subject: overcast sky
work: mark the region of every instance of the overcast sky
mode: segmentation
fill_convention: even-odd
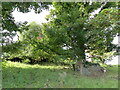
[[[13,18],[14,17],[16,22],[23,22],[25,21],[29,22],[29,23],[34,21],[35,22],[39,24],[44,23],[46,23],[47,22],[45,18],[47,14],[48,16],[49,12],[48,10],[44,10],[39,14],[34,13],[33,9],[31,12],[25,13],[19,12],[16,10],[11,14],[13,14]],[[110,64],[118,64],[118,57],[114,57],[113,61],[107,63]],[[118,44],[118,39],[116,36],[113,41],[114,44]],[[17,37],[15,37],[14,40],[17,40]]]
[[[42,23],[43,23],[47,22],[45,18],[47,14],[48,16],[49,12],[49,11],[44,10],[39,14],[34,13],[34,10],[30,11],[32,12],[25,13],[19,12],[16,10],[12,13],[14,17],[16,22],[24,22],[25,21],[29,22],[29,23],[34,21],[39,24]]]

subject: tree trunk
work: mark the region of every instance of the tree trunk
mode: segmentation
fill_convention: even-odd
[[[83,64],[86,60],[85,52],[84,43],[82,47],[78,47],[81,48],[77,50],[79,50],[77,53],[78,59],[76,60],[80,61],[78,60],[82,60]]]

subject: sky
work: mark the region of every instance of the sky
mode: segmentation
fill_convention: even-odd
[[[46,23],[47,22],[45,18],[47,14],[48,16],[49,12],[50,11],[44,10],[39,14],[34,13],[34,10],[30,11],[32,12],[25,13],[19,12],[16,10],[12,13],[14,17],[16,22],[23,22],[25,21],[29,22],[29,23],[34,21],[39,24],[44,23]]]
[[[50,14],[49,13],[49,11],[48,10],[44,10],[39,14],[34,13],[33,9],[31,12],[26,13],[18,12],[16,9],[12,14],[15,20],[15,22],[22,22],[27,21],[29,23],[33,22],[33,21],[37,23],[37,24],[46,23],[47,23],[47,20],[45,19],[46,15]],[[112,61],[107,63],[108,64],[114,65],[118,64],[118,56],[115,57],[114,56]],[[118,44],[118,37],[115,37],[112,43],[114,44]],[[13,37],[15,38],[12,40],[16,41],[17,39],[17,37]]]

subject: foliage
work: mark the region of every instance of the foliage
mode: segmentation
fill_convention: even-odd
[[[116,7],[117,3],[112,2],[103,3],[97,2],[87,3],[81,2],[77,3],[71,2],[52,2],[54,9],[52,9],[50,14],[45,18],[50,21],[41,25],[39,25],[35,23],[34,22],[28,25],[27,24],[23,24],[18,27],[14,27],[17,24],[13,24],[14,29],[9,28],[10,27],[11,24],[6,24],[14,21],[14,19],[8,17],[12,17],[11,12],[12,14],[13,10],[17,8],[18,11],[25,13],[30,11],[30,9],[34,9],[38,14],[42,9],[40,8],[47,9],[50,3],[43,3],[43,7],[38,3],[27,3],[29,4],[23,3],[25,4],[19,3],[3,3],[3,29],[7,29],[8,31],[14,33],[11,31],[18,31],[20,36],[19,37],[20,40],[18,42],[12,43],[5,45],[3,45],[3,51],[9,53],[12,58],[14,56],[21,57],[25,56],[30,57],[36,61],[40,61],[44,59],[47,59],[48,61],[61,62],[68,62],[73,63],[78,60],[85,60],[86,58],[85,54],[86,52],[90,53],[93,58],[96,59],[96,58],[104,63],[104,62],[106,58],[106,53],[110,53],[116,46],[111,43],[115,35],[119,32],[118,27],[119,29],[118,18],[118,9],[116,9]],[[95,10],[99,8],[101,8],[101,9],[98,14],[97,14],[92,18],[90,18],[91,14]],[[9,26],[8,27],[4,26],[4,24]],[[69,61],[73,60],[73,62]],[[9,18],[10,20],[6,19]],[[6,15],[11,15],[9,16]]]
[[[59,50],[57,49],[59,49],[64,52],[65,51],[67,51],[67,56],[68,54],[69,58],[73,59],[74,57],[74,59],[78,58],[81,59],[85,59],[85,54],[84,56],[85,46],[84,48],[85,39],[83,39],[85,35],[84,36],[84,31],[83,29],[84,25],[83,21],[84,23],[86,19],[86,12],[84,12],[84,3],[53,3],[53,5],[55,8],[55,9],[51,11],[51,22],[47,25],[49,26],[47,30],[46,28],[46,32],[47,34],[49,39],[49,43],[55,43],[51,45],[55,46],[54,47],[59,53]],[[64,47],[68,49],[66,50],[62,49],[65,48]],[[84,14],[85,17],[84,18],[82,14]],[[55,16],[54,14],[55,12]],[[57,37],[58,36],[60,37]]]
[[[21,32],[19,32],[19,42],[18,42],[8,45],[3,46],[3,49],[5,53],[4,54],[4,58],[6,55],[5,56],[6,52],[8,54],[10,55],[7,57],[11,58],[18,57],[25,59],[29,59],[30,57],[32,58],[34,62],[38,62],[46,59],[47,61],[51,61],[58,62],[55,60],[59,60],[61,61],[63,60],[62,58],[64,58],[64,56],[62,57],[63,56],[58,56],[53,48],[51,50],[51,46],[47,44],[46,40],[47,41],[46,35],[45,37],[44,32],[42,29],[42,26],[39,25],[34,22],[33,22],[30,24],[22,27],[20,28],[24,30]],[[61,60],[59,59],[61,58]]]
[[[29,3],[22,2],[24,3],[20,2],[2,2],[2,21],[3,25],[2,26],[3,30],[7,30],[11,32],[12,31],[18,31],[18,28],[14,21],[14,19],[12,15],[12,13],[16,8],[17,10],[17,11],[25,13],[30,12],[32,9],[35,10],[36,13],[40,13],[42,10],[43,9],[48,9],[48,5],[51,3],[47,3],[41,2],[42,3],[32,2],[27,2]],[[11,26],[13,27],[10,27]]]
[[[33,11],[34,9],[35,13],[39,13],[43,10],[45,9],[49,9],[49,7],[50,3],[44,2],[36,3],[38,2],[2,2],[2,16],[1,14],[2,18],[2,33],[3,37],[2,35],[2,40],[0,40],[0,42],[4,44],[7,43],[11,43],[9,42],[5,42],[5,38],[6,39],[9,41],[13,42],[13,37],[17,34],[17,30],[18,31],[22,32],[22,29],[18,28],[27,24],[27,22],[22,23],[20,22],[15,22],[14,18],[12,14],[13,11],[16,10],[20,12],[25,13],[30,12],[32,9]],[[12,40],[12,41],[9,39],[10,37]]]
[[[69,58],[76,60],[85,60],[85,49],[88,53],[89,51],[96,59],[96,56],[104,63],[105,58],[102,58],[103,54],[109,52],[111,52],[116,46],[111,43],[114,37],[118,32],[119,34],[118,26],[119,28],[118,21],[118,11],[116,8],[116,4],[114,3],[109,3],[105,4],[100,12],[94,18],[90,18],[90,16],[91,12],[88,12],[88,8],[91,6],[93,10],[90,11],[94,11],[96,8],[97,7],[94,8],[90,5],[87,3],[67,3],[61,2],[63,3],[53,3],[53,7],[56,9],[51,10],[51,14],[46,18],[50,20],[51,21],[44,26],[45,28],[45,33],[48,37],[49,39],[48,41],[52,48],[53,46],[55,50],[64,54],[66,54],[62,52],[66,52]],[[102,3],[93,3],[91,4],[95,6],[99,5],[98,6],[97,8],[101,8],[99,7],[102,6]],[[66,50],[62,48],[64,48],[65,46]]]
[[[89,49],[88,50],[92,51],[90,52],[94,57],[94,55],[98,55],[104,63],[104,59],[106,59],[102,57],[105,56],[102,54],[109,52],[110,52],[117,47],[111,43],[116,35],[118,32],[119,34],[118,26],[119,28],[118,23],[118,10],[114,8],[109,8],[107,9],[102,10],[100,14],[99,14],[93,19],[91,21],[89,25],[90,25],[89,28],[88,28],[90,32],[89,33],[90,37],[89,35],[89,41],[86,43],[89,45]],[[91,29],[90,27],[91,25],[92,27]]]

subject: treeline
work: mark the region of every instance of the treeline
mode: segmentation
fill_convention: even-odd
[[[45,62],[63,63],[65,64],[70,63],[74,63],[78,61],[86,62],[86,54],[84,53],[89,53],[91,58],[93,62],[103,63],[107,60],[113,55],[116,53],[112,50],[116,48],[116,46],[112,44],[115,35],[116,36],[118,32],[119,34],[118,15],[118,9],[116,8],[118,3],[112,2],[100,3],[102,2],[92,2],[91,4],[88,2],[85,3],[81,2],[76,3],[72,2],[62,2],[42,3],[40,7],[39,5],[41,4],[37,3],[22,3],[24,4],[11,3],[7,2],[9,3],[3,3],[3,8],[4,12],[2,16],[3,16],[4,20],[3,21],[3,27],[4,25],[3,31],[7,30],[8,32],[7,33],[3,33],[2,42],[3,53],[2,58],[4,58],[7,60],[23,62],[22,61],[28,62],[30,64]],[[44,23],[41,25],[37,24],[34,22],[30,24],[24,23],[18,24],[14,23],[13,28],[10,23],[15,22],[11,13],[17,8],[17,10],[24,13],[29,12],[29,8],[34,9],[36,13],[41,13],[39,12],[43,9],[48,9],[51,4],[55,8],[50,11],[50,14],[45,18],[49,21],[48,23]],[[19,37],[18,41],[10,43],[5,41],[7,40],[4,38],[8,36],[12,37],[17,34]],[[99,12],[94,15],[90,14],[92,13],[99,8],[102,8]],[[7,19],[9,18],[10,20]]]

